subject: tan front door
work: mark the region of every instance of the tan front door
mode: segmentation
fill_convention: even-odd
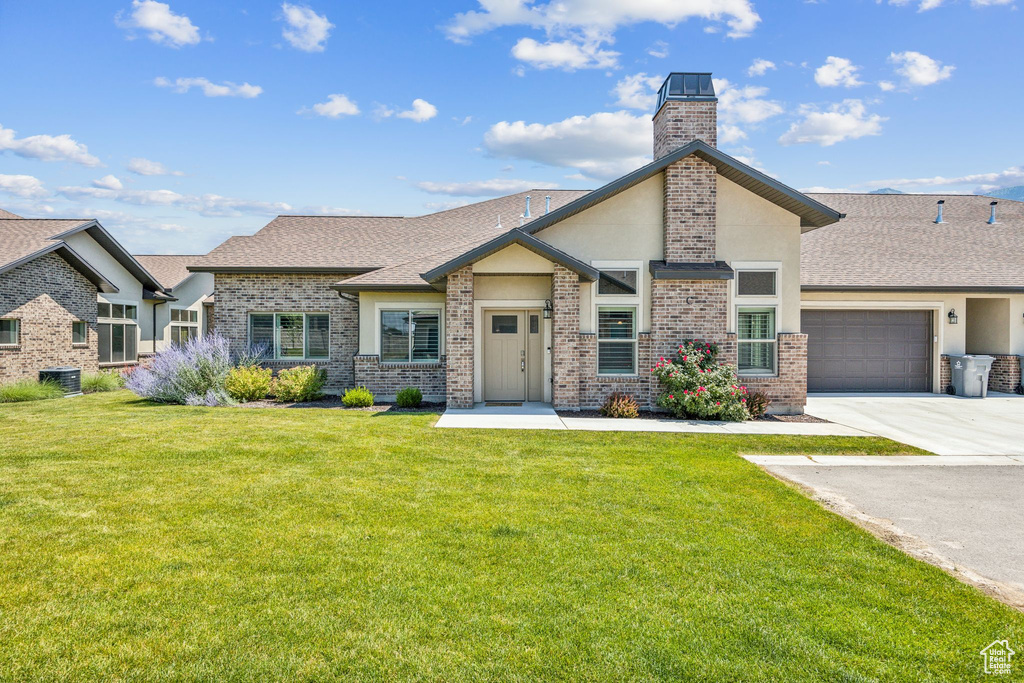
[[[488,310],[484,312],[484,378],[483,397],[485,401],[526,401],[527,373],[525,311]]]

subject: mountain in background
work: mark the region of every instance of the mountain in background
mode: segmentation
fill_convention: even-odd
[[[1020,201],[1024,201],[1024,185],[1015,186],[1007,187],[985,193],[986,195],[998,198]]]
[[[892,188],[881,188],[870,191],[868,194],[906,194],[899,190]]]

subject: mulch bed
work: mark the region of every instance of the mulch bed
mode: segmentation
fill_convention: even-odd
[[[331,409],[362,412],[381,413],[379,412],[402,413],[444,412],[445,403],[437,403],[423,402],[418,408],[402,408],[393,403],[378,402],[369,407],[348,407],[343,404],[339,396],[327,396],[322,399],[306,402],[281,403],[267,399],[251,402],[237,404],[237,407],[252,408],[302,408]]]
[[[779,422],[810,423],[825,423],[829,421],[810,415],[805,414],[801,415],[767,415],[760,418],[756,418],[752,421]],[[589,418],[605,418],[596,410],[587,410],[573,411],[557,410],[556,413],[559,417],[576,418],[574,417]],[[650,411],[639,411],[638,419],[669,419],[672,417],[666,413],[662,413]]]

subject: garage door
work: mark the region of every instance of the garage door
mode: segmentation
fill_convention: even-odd
[[[808,390],[822,392],[931,392],[931,360],[932,336],[930,311],[852,310],[804,310],[802,314],[802,330],[808,337]]]

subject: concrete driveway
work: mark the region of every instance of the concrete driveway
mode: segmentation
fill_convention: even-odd
[[[830,421],[918,447],[939,455],[1024,455],[1024,395],[991,393],[986,399],[930,394],[810,394],[805,412]]]
[[[945,465],[942,458],[923,458],[933,462],[923,466],[834,466],[828,463],[818,464],[805,459],[799,464],[787,463],[784,457],[777,457],[773,464],[759,463],[772,473],[806,487],[826,506],[864,526],[883,539],[914,556],[942,567],[1010,604],[1024,608],[1024,505],[1024,464],[1016,457],[1017,466],[1001,466],[989,464],[961,465],[967,458],[949,458],[958,465]]]

